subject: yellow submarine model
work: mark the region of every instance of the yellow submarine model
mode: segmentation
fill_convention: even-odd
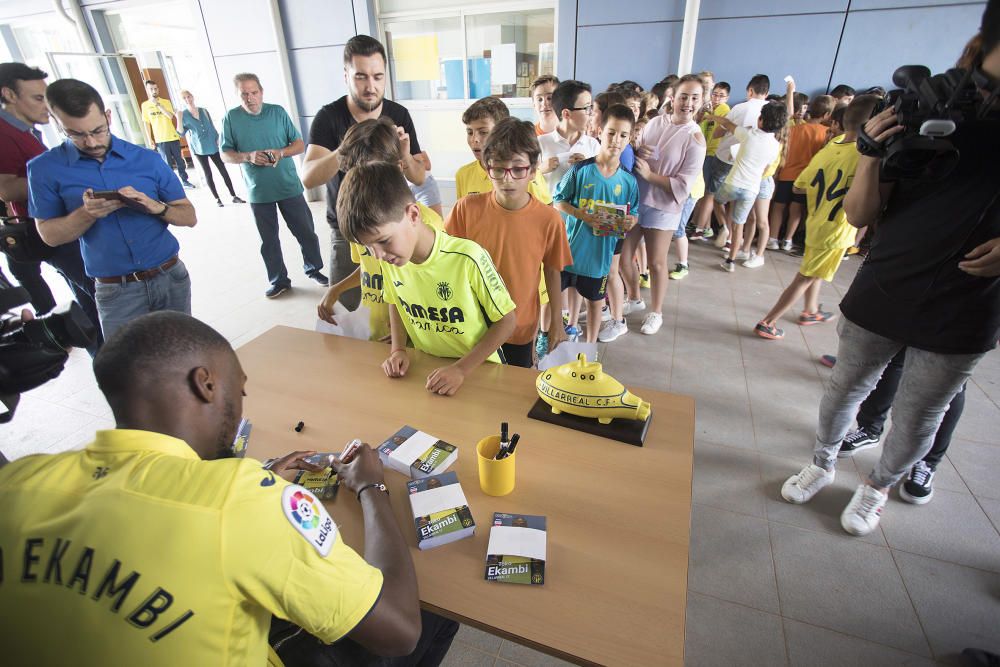
[[[602,424],[609,424],[614,419],[627,419],[645,421],[650,415],[650,404],[629,392],[620,382],[603,372],[601,363],[588,361],[585,354],[580,353],[577,360],[542,371],[536,380],[536,388],[540,398],[550,406],[552,413],[557,414],[564,412],[587,418],[595,418]]]

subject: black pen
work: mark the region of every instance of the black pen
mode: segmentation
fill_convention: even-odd
[[[496,460],[501,460],[513,454],[519,439],[519,434],[515,433],[512,437],[509,444],[506,449],[502,450],[498,456]]]

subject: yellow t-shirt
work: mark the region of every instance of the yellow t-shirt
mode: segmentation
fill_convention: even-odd
[[[704,196],[705,190],[705,184],[703,171],[699,170],[697,174],[696,179],[691,189],[689,195],[694,201],[698,201]]]
[[[5,570],[0,598],[0,636],[6,665],[140,665],[148,667],[187,665],[266,665],[268,658],[267,636],[273,614],[288,619],[326,642],[337,641],[362,621],[380,597],[383,575],[343,542],[333,521],[313,494],[266,471],[253,459],[202,460],[184,441],[161,434],[134,430],[97,431],[95,441],[82,451],[25,457],[0,469],[0,546]]]
[[[443,358],[462,358],[477,344],[491,324],[516,308],[488,252],[472,240],[453,237],[442,231],[437,231],[431,253],[422,264],[409,263],[399,267],[386,263],[381,264],[384,281],[384,301],[395,305],[415,349]],[[488,360],[500,364],[499,356],[494,352]]]
[[[469,194],[476,194],[493,191],[493,184],[486,171],[478,161],[474,161],[461,167],[456,173],[455,179],[456,187],[456,197],[459,199]],[[553,200],[547,184],[542,173],[536,169],[536,174],[528,190],[533,196],[544,204],[549,205]]]
[[[381,272],[380,263],[369,251],[365,246],[351,242],[351,260],[361,267],[361,304],[369,307],[370,317],[370,340],[377,341],[381,340],[390,334],[390,327],[388,309],[383,298],[383,277]],[[417,202],[423,222],[436,230],[444,230],[443,219],[436,212]]]
[[[151,126],[153,140],[158,143],[179,140],[179,135],[176,130],[176,119],[162,112],[150,98],[141,104],[142,119]],[[160,105],[172,114],[174,110],[169,100],[160,97]]]
[[[713,140],[712,136],[717,126],[716,120],[704,119],[699,126],[706,139],[706,157],[715,155],[718,146],[725,135],[719,137]],[[717,116],[726,116],[731,109],[728,104],[723,103],[714,108],[713,114]]]
[[[806,246],[819,249],[834,249],[851,247],[857,230],[848,223],[843,207],[843,201],[855,174],[860,155],[854,142],[843,142],[844,135],[840,135],[829,143],[816,154],[794,182],[794,187],[806,190],[807,208],[806,231]]]

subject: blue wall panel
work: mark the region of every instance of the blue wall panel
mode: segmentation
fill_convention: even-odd
[[[754,0],[750,2],[746,0],[703,0],[700,5],[699,17],[703,19],[708,18],[729,18],[744,17],[790,15],[802,13],[843,12],[847,10],[847,0]]]
[[[685,0],[629,0],[625,2],[610,2],[606,0],[579,0],[578,22],[580,26],[617,24],[626,23],[642,23],[658,21],[679,21],[684,18]],[[702,3],[703,8],[710,3]]]
[[[847,83],[859,89],[875,85],[892,88],[891,77],[896,67],[907,64],[924,64],[936,73],[953,67],[965,44],[978,30],[984,5],[962,5],[924,8],[851,12],[845,30],[839,57],[834,70],[833,83]]]
[[[289,51],[291,71],[300,115],[315,115],[319,108],[342,96],[347,92],[342,61],[343,45]]]
[[[578,30],[576,68],[577,78],[591,84],[596,92],[604,91],[608,84],[628,79],[635,80],[647,89],[668,74],[676,70],[681,37],[681,22],[664,22],[641,24],[615,25],[599,27],[582,27]]]
[[[798,15],[762,18],[699,20],[693,65],[696,72],[705,69],[712,70],[718,80],[728,81],[732,87],[731,101],[743,101],[746,84],[754,74],[761,73],[770,76],[772,92],[783,94],[785,87],[782,79],[789,74],[794,76],[798,89],[811,95],[817,92],[825,92],[843,21],[843,14]]]
[[[851,11],[877,9],[936,6],[943,5],[969,4],[970,0],[852,0],[851,5]],[[983,6],[979,10],[981,15],[986,3],[982,3]]]
[[[344,44],[355,35],[355,24],[354,9],[350,0],[329,0],[325,2],[302,2],[302,0],[279,0],[279,6],[284,27],[286,41],[288,49],[296,49],[337,44]]]

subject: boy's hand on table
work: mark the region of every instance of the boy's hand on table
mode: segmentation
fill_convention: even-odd
[[[317,307],[317,313],[319,318],[331,324],[336,325],[338,324],[334,316],[334,306],[341,296],[339,291],[334,287],[330,287]]]
[[[407,372],[409,365],[409,361],[407,353],[403,350],[395,350],[390,355],[383,363],[382,367],[387,376],[391,378],[403,377]]]
[[[364,442],[358,447],[354,456],[346,463],[335,458],[332,465],[341,483],[345,485],[351,492],[356,494],[363,488],[371,484],[384,483],[384,477],[383,466],[377,452]]]
[[[455,394],[463,384],[465,373],[455,364],[436,369],[428,375],[426,386],[427,390],[440,395],[450,396]]]

